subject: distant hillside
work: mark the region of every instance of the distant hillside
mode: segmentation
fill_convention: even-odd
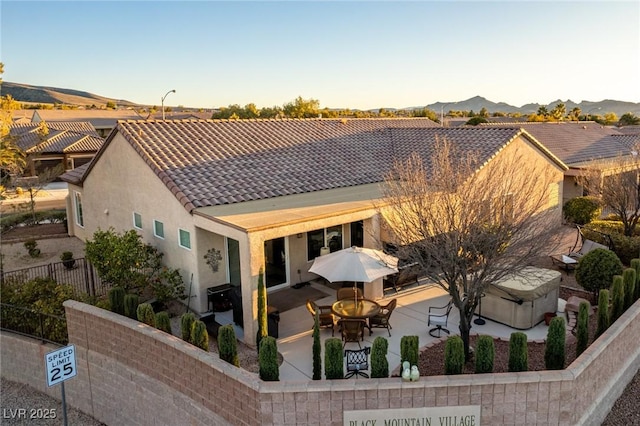
[[[82,91],[60,88],[30,85],[3,81],[0,89],[2,96],[11,95],[16,101],[28,103],[55,104],[53,103],[62,104],[84,106],[89,106],[94,105],[98,107],[102,106],[106,106],[107,102],[112,102],[119,106],[137,106],[137,104],[129,101],[110,98],[105,97]]]

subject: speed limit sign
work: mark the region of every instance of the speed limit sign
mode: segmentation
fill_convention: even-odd
[[[45,359],[47,382],[49,387],[55,385],[75,376],[77,375],[75,355],[75,348],[73,345],[69,345],[60,349],[50,352],[45,355]]]

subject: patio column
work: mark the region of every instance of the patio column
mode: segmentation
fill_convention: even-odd
[[[240,245],[242,254],[241,255],[242,299],[243,303],[244,342],[255,347],[257,328],[257,296],[258,280],[260,269],[264,267],[264,239],[254,234],[248,234],[248,243],[247,250],[243,250],[242,244]]]
[[[376,214],[371,217],[363,221],[364,239],[364,247],[378,249],[382,249],[380,242],[380,214]],[[371,300],[381,299],[384,295],[383,288],[383,279],[381,278],[364,285],[364,297]]]

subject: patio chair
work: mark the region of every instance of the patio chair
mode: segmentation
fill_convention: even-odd
[[[362,290],[360,288],[348,287],[342,287],[337,290],[337,300],[350,299],[354,299],[357,293],[357,298],[360,299],[364,298]]]
[[[610,235],[594,230],[590,231],[600,235],[607,245],[596,242],[586,238],[583,232],[583,227],[576,224],[578,232],[574,246],[569,250],[568,257],[576,259],[579,259],[591,251],[597,249],[614,250],[614,246],[613,241]],[[578,244],[581,247],[578,249]]]
[[[370,318],[369,319],[369,324],[370,336],[371,334],[371,329],[375,327],[376,328],[386,328],[389,334],[389,337],[391,337],[390,330],[392,328],[389,321],[391,315],[397,304],[397,299],[393,298],[388,304],[381,307],[380,313]]]
[[[338,321],[342,336],[342,340],[344,341],[343,347],[349,342],[356,342],[360,348],[360,341],[363,341],[364,337],[364,330],[367,324],[365,319],[342,319]]]
[[[355,375],[357,379],[358,375],[359,375],[369,379],[369,375],[362,370],[369,370],[369,363],[368,359],[370,352],[370,347],[366,347],[358,350],[345,350],[344,352],[346,359],[346,364],[347,374],[345,375],[345,379],[349,378]]]
[[[446,334],[450,334],[450,331],[446,328],[448,320],[448,317],[453,305],[452,299],[450,299],[446,306],[438,307],[429,307],[428,318],[428,326],[436,326],[429,330],[429,334],[433,337],[437,338],[441,337],[441,332],[445,332]],[[438,334],[434,334],[437,330]]]
[[[318,305],[314,302],[308,299],[306,303],[306,307],[311,314],[315,321],[316,312],[318,313],[319,323],[319,327],[324,328],[331,328],[332,332],[332,336],[334,336],[334,317],[331,310],[331,306],[325,305]]]

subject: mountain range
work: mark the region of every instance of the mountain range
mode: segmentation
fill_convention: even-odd
[[[502,102],[494,102],[480,96],[476,96],[469,99],[455,102],[438,102],[427,105],[409,107],[401,109],[415,109],[428,108],[438,113],[447,112],[451,110],[479,112],[482,108],[486,108],[489,112],[520,113],[526,115],[536,112],[540,106],[544,106],[549,110],[553,109],[558,103],[564,103],[567,113],[575,107],[580,108],[583,114],[602,115],[606,113],[614,113],[619,117],[628,112],[640,117],[640,103],[611,100],[574,102],[570,100],[563,101],[559,99],[546,104],[531,103],[518,107]],[[4,81],[0,87],[0,91],[3,96],[10,95],[17,101],[25,103],[38,104],[64,104],[82,106],[89,106],[94,105],[98,107],[105,106],[109,102],[114,103],[120,107],[141,107],[145,105],[125,100],[110,98],[93,94],[88,92],[70,89],[30,85]],[[385,108],[392,111],[400,108]],[[187,109],[198,110],[196,106]]]

